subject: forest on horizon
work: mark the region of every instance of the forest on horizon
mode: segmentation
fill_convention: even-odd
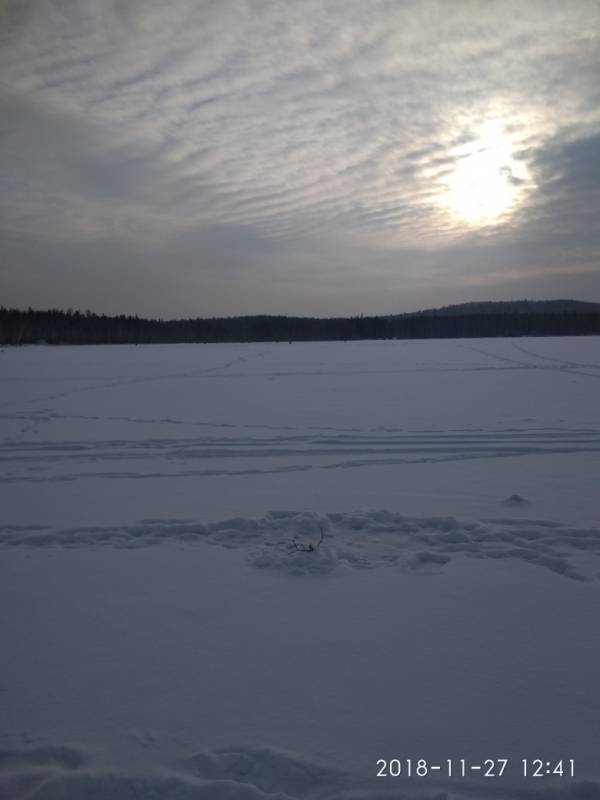
[[[147,319],[132,315],[111,316],[87,311],[50,309],[44,311],[0,308],[0,345],[12,346],[30,344],[119,344],[281,341],[320,341],[382,339],[478,338],[491,337],[600,335],[600,304],[582,303],[575,301],[514,301],[505,303],[476,303],[393,316],[364,316],[321,318],[261,315],[206,319],[200,318],[173,320]]]

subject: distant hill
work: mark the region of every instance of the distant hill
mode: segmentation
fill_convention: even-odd
[[[600,312],[600,303],[561,299],[559,300],[530,300],[470,302],[438,308],[423,310],[406,314],[393,315],[393,318],[404,316],[433,316],[437,317],[497,314],[536,314]]]

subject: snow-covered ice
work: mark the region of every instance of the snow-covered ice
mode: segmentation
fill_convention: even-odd
[[[94,798],[244,799],[285,798],[600,798],[600,387],[600,338],[531,339],[4,349],[0,354],[0,797],[39,800]],[[445,775],[432,769],[426,777],[376,778],[378,759],[426,759],[430,765],[509,759],[503,777]],[[553,764],[575,759],[575,776],[522,777],[522,758]]]

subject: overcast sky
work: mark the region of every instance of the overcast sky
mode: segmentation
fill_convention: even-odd
[[[0,306],[76,308],[167,317],[276,313],[315,315],[394,313],[470,300],[567,297],[600,301],[600,0],[389,2],[385,0],[213,0],[0,0]]]

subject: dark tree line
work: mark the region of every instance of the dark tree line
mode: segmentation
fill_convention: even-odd
[[[0,345],[37,344],[103,344],[280,341],[354,340],[365,339],[407,339],[489,337],[600,335],[600,311],[473,313],[458,315],[405,315],[390,317],[313,318],[277,316],[253,316],[207,319],[157,320],[125,315],[115,316],[100,315],[90,312],[51,310],[43,311],[0,308]]]

